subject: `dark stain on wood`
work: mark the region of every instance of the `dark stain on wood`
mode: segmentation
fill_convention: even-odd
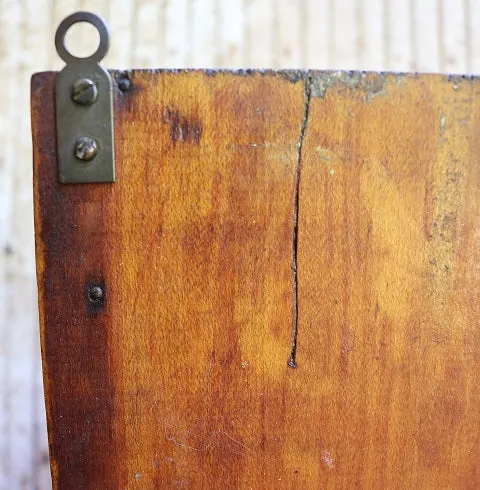
[[[476,101],[480,95],[479,83],[461,80],[454,87],[440,76],[381,77],[347,74],[313,80],[307,131],[302,138],[301,178],[298,195],[298,286],[301,369],[287,369],[285,351],[291,340],[292,243],[299,150],[298,132],[305,114],[305,92],[302,74],[249,73],[247,78],[232,72],[205,73],[160,71],[131,73],[133,91],[115,95],[116,184],[60,187],[56,177],[53,107],[54,73],[36,76],[32,85],[35,164],[35,222],[44,374],[54,489],[96,489],[188,487],[192,488],[395,488],[400,473],[404,488],[478,488],[479,367],[479,303],[471,300],[480,294],[478,235],[480,166],[476,164],[480,115]],[[107,297],[102,309],[91,313],[85,306],[86,287],[104,285]],[[191,121],[201,121],[201,144],[195,144]],[[443,113],[449,122],[439,144],[438,123]],[[467,117],[473,121],[471,127],[459,123]]]
[[[203,130],[202,124],[199,120],[192,118],[187,118],[178,111],[168,107],[163,113],[163,122],[170,125],[170,136],[173,143],[179,142],[184,143],[192,143],[198,145],[201,139]]]
[[[108,252],[102,227],[102,210],[109,200],[107,185],[62,185],[58,183],[56,165],[54,109],[54,72],[35,75],[32,79],[32,122],[35,153],[34,160],[35,190],[38,200],[35,216],[37,252],[44,258],[37,265],[46,404],[49,429],[49,445],[54,488],[121,488],[115,483],[114,458],[102,458],[97,455],[104,453],[106,443],[113,454],[116,450],[112,430],[114,388],[109,372],[109,341],[110,329],[109,316],[101,313],[107,308],[104,300],[95,305],[87,301],[87,288],[92,284],[105,286],[103,279],[108,260]]]

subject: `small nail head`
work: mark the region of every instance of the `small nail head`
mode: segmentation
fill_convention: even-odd
[[[118,80],[118,88],[123,92],[125,92],[129,90],[131,86],[131,82],[127,77],[123,77]]]
[[[98,152],[98,144],[93,138],[89,137],[82,137],[76,140],[74,154],[76,158],[82,161],[87,162],[93,160],[96,156]]]
[[[72,100],[76,103],[80,105],[89,105],[93,103],[97,100],[98,96],[98,89],[96,84],[91,79],[83,78],[78,80],[73,84],[72,89]]]
[[[93,287],[89,288],[88,294],[89,300],[93,303],[99,303],[103,300],[104,293],[103,289],[99,286],[91,286]]]

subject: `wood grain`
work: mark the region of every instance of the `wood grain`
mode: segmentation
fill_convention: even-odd
[[[480,480],[479,461],[480,393],[478,386],[480,351],[479,309],[475,299],[479,291],[479,160],[477,147],[480,112],[476,106],[480,90],[479,80],[433,76],[330,76],[313,74],[313,86],[331,86],[320,98],[311,97],[308,128],[304,143],[299,218],[298,274],[299,280],[299,367],[295,378],[304,408],[291,415],[291,421],[317,438],[304,437],[303,458],[310,456],[314,479],[329,488],[477,488]],[[321,447],[327,449],[336,463],[334,472],[313,462]]]
[[[0,176],[0,396],[3,402],[0,411],[0,488],[50,488],[46,454],[46,429],[38,341],[32,223],[31,145],[29,122],[29,95],[26,89],[32,72],[63,68],[54,48],[53,38],[56,27],[64,17],[77,10],[90,10],[100,15],[107,21],[111,35],[111,47],[104,65],[111,68],[204,67],[226,67],[240,64],[244,67],[303,67],[409,71],[414,69],[478,73],[480,69],[480,2],[471,0],[432,2],[400,2],[393,0],[357,0],[355,7],[358,15],[352,17],[351,2],[328,0],[283,1],[263,0],[235,2],[235,14],[226,8],[231,2],[214,0],[100,0],[0,0],[0,65],[2,69],[2,98]],[[86,54],[91,41],[79,27],[79,33],[72,32],[68,43]]]
[[[54,73],[37,74],[32,80],[37,259],[45,385],[54,488],[479,488],[479,405],[480,309],[475,299],[479,293],[479,171],[480,85],[476,78],[319,72],[274,72],[130,71],[132,90],[115,94],[117,181],[114,185],[61,185],[57,183],[53,107]],[[91,307],[86,292],[90,285],[102,285],[106,294],[103,305]],[[296,369],[288,367],[295,314],[298,318]]]
[[[276,426],[275,417],[251,417],[252,413],[280,409],[282,391],[274,380],[282,380],[288,368],[286,362],[291,340],[291,268],[292,218],[298,139],[304,111],[303,86],[279,75],[179,74],[134,72],[131,93],[116,98],[117,186],[59,186],[56,181],[52,113],[53,73],[34,77],[34,123],[39,153],[36,158],[37,229],[42,325],[46,381],[54,480],[57,488],[119,488],[137,481],[147,488],[175,482],[212,486],[220,482],[230,487],[262,478],[262,465],[252,465],[267,425]],[[106,285],[105,310],[91,313],[85,306],[85,287],[98,281]]]

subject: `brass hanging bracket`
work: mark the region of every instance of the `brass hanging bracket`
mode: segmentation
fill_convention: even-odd
[[[56,113],[58,168],[58,181],[66,184],[115,182],[115,171],[113,121],[113,85],[111,75],[99,64],[109,50],[109,37],[106,25],[102,19],[90,12],[76,12],[63,20],[56,31],[55,44],[58,55],[65,61],[66,65],[57,76],[56,85]],[[92,24],[98,31],[100,38],[98,49],[91,56],[84,58],[75,57],[65,48],[65,34],[74,23],[85,22]]]

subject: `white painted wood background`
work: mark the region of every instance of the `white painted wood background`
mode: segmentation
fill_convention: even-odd
[[[0,0],[0,490],[43,489],[50,488],[37,321],[32,206],[31,146],[29,120],[29,80],[32,72],[62,68],[53,46],[54,30],[65,16],[77,10],[91,10],[107,19],[111,33],[111,50],[104,64],[110,68],[175,67],[264,67],[414,71],[480,72],[480,0],[148,0]],[[71,46],[93,50],[95,37],[86,27],[72,28]]]

